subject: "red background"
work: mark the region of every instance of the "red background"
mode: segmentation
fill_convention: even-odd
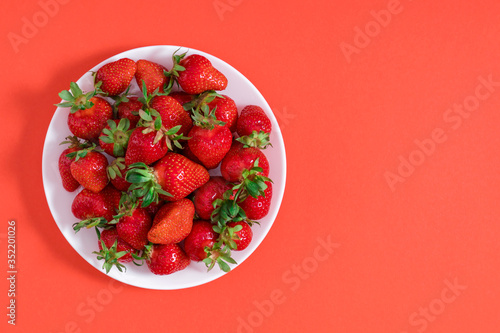
[[[7,324],[8,282],[0,282],[1,329],[28,332],[160,331],[183,332],[496,332],[500,324],[499,309],[499,163],[500,86],[491,87],[490,95],[464,115],[448,110],[456,105],[478,101],[476,89],[487,92],[479,77],[500,83],[500,2],[414,0],[294,1],[282,2],[231,0],[187,2],[142,3],[123,1],[71,1],[44,9],[41,4],[54,4],[53,0],[4,2],[0,26],[2,59],[1,104],[1,172],[0,267],[7,278],[7,221],[17,222],[17,244],[16,327]],[[87,264],[68,244],[53,221],[44,196],[41,171],[43,141],[61,90],[97,63],[126,49],[159,44],[180,45],[208,52],[228,62],[250,79],[270,103],[280,124],[287,149],[288,175],[284,199],[276,222],[263,243],[246,262],[231,273],[206,285],[177,291],[146,290],[117,283]],[[328,252],[318,246],[327,239],[337,244]],[[432,143],[434,130],[443,130],[444,137]],[[389,186],[388,174],[400,180]],[[404,163],[420,164],[406,170]],[[428,144],[421,149],[414,140]]]

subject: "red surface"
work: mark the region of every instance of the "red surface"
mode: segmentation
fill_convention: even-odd
[[[44,9],[40,6],[54,1],[4,2],[1,23],[2,78],[1,82],[2,120],[0,267],[7,278],[7,221],[16,220],[17,241],[16,328],[8,324],[9,284],[5,278],[0,284],[1,330],[24,332],[91,332],[100,331],[239,332],[497,332],[500,324],[499,247],[500,84],[500,2],[380,0],[271,2],[267,1],[219,0],[199,2],[166,2],[152,7],[134,2],[100,1],[71,1]],[[281,211],[267,238],[245,263],[224,277],[203,286],[177,291],[151,291],[116,283],[87,264],[62,237],[48,210],[42,186],[41,161],[44,138],[60,91],[98,62],[129,48],[158,44],[181,45],[209,52],[234,66],[251,80],[270,103],[280,123],[287,148],[288,180]],[[321,244],[334,243],[325,249]]]

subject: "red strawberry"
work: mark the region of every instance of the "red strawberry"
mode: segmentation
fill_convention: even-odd
[[[127,147],[129,138],[132,131],[130,128],[130,123],[128,119],[124,118],[125,119],[120,119],[108,120],[108,124],[103,130],[99,139],[99,144],[102,149],[108,154],[112,156],[117,157],[125,156],[125,151]]]
[[[191,232],[195,210],[192,202],[187,199],[180,199],[180,200],[163,205],[154,217],[153,224],[149,232],[147,237],[150,242],[157,244],[171,244],[181,242]]]
[[[231,238],[234,243],[232,249],[236,251],[244,250],[250,243],[253,237],[253,233],[249,224],[243,221],[236,222],[231,222],[227,224],[228,230],[228,234],[231,235]]]
[[[140,120],[140,116],[138,115],[138,111],[143,108],[143,104],[138,99],[138,97],[127,97],[128,101],[118,103],[117,105],[115,104],[117,111],[118,118],[127,118],[130,122],[130,128],[132,129],[136,127],[139,120]]]
[[[264,217],[268,214],[270,207],[272,195],[272,184],[269,180],[264,183],[268,186],[264,191],[265,196],[259,196],[256,198],[249,196],[246,199],[239,203],[239,206],[244,210],[246,214],[248,219],[253,220],[258,220]]]
[[[178,101],[181,105],[183,105],[193,100],[194,96],[186,93],[187,92],[181,91],[174,91],[176,92],[172,92],[168,95]]]
[[[130,185],[130,183],[125,180],[125,175],[128,170],[124,163],[125,159],[121,157],[112,161],[110,165],[107,167],[107,171],[108,177],[115,188],[121,191],[127,191]]]
[[[206,220],[210,220],[213,209],[214,211],[213,202],[217,199],[223,199],[223,193],[230,189],[231,189],[231,185],[222,177],[218,176],[214,176],[209,179],[209,181],[196,190],[193,200],[196,212],[200,218]]]
[[[198,164],[202,164],[202,163],[192,152],[189,148],[189,145],[186,143],[184,146],[184,148],[180,153],[184,156],[196,163]]]
[[[156,141],[157,137],[157,131],[151,131],[145,127],[137,127],[131,134],[129,140],[125,157],[125,164],[130,165],[134,163],[141,162],[149,165],[162,158],[167,153],[169,149],[165,140],[160,140]]]
[[[91,191],[85,188],[76,195],[73,201],[71,209],[73,214],[77,219],[84,220],[103,217],[107,222],[112,221],[117,209],[118,209],[121,193],[111,185],[108,185],[101,191],[97,193]]]
[[[199,94],[208,90],[224,90],[227,86],[228,80],[221,72],[216,69],[206,57],[200,55],[194,54],[181,59],[179,64],[185,69],[178,72],[179,77],[177,78],[179,84],[184,91],[189,94]]]
[[[262,174],[267,177],[269,174],[269,163],[266,157],[259,148],[244,148],[243,144],[239,142],[234,142],[226,155],[222,161],[220,170],[223,177],[230,182],[236,182],[241,180],[243,170],[252,168],[256,160],[259,159],[258,166],[263,169]]]
[[[252,147],[264,149],[269,145],[271,145],[269,138],[272,126],[270,120],[265,113],[260,107],[253,105],[249,105],[243,109],[237,121],[237,125],[236,129],[237,133],[240,137],[236,139],[238,141],[244,144],[245,147]]]
[[[99,89],[104,93],[110,96],[115,96],[120,94],[125,91],[130,84],[136,72],[137,67],[135,62],[132,60],[127,58],[123,58],[116,61],[103,65],[95,74],[95,81],[97,85],[101,82]]]
[[[160,200],[157,202],[152,202],[151,204],[144,208],[149,214],[150,216],[154,217],[159,210],[165,203],[165,201],[164,200]],[[142,205],[142,200],[140,202]]]
[[[138,250],[142,250],[148,242],[148,233],[152,225],[152,219],[148,212],[143,208],[137,207],[137,203],[134,203],[129,196],[126,194],[122,196],[121,204],[118,213],[119,219],[116,228],[119,236],[134,248]]]
[[[238,112],[236,104],[234,100],[223,94],[222,97],[217,97],[211,102],[207,104],[212,111],[215,107],[215,112],[214,112],[216,119],[225,123],[225,126],[229,128],[231,132],[236,132],[236,127],[238,116]]]
[[[138,85],[142,92],[143,85],[143,81],[145,83],[147,92],[148,95],[153,93],[157,89],[162,93],[164,88],[163,88],[167,81],[167,77],[163,73],[168,70],[163,66],[159,64],[146,60],[142,59],[137,61],[137,70],[135,74],[135,77]]]
[[[196,261],[200,261],[208,257],[204,247],[212,248],[214,244],[217,240],[219,235],[213,230],[213,225],[209,221],[201,220],[194,220],[191,232],[185,239],[184,242],[184,248],[186,253],[190,258],[192,260]]]
[[[70,166],[70,170],[72,175],[83,187],[96,193],[101,191],[108,183],[109,181],[107,173],[108,160],[102,153],[92,150],[90,148],[71,153],[76,155]]]
[[[230,149],[232,141],[232,135],[229,129],[225,126],[221,125],[221,122],[216,119],[213,113],[207,105],[203,105],[201,109],[197,109],[193,110],[193,115],[194,125],[187,136],[191,138],[188,142],[189,149],[202,163],[206,168],[210,169],[215,168]]]
[[[162,125],[167,129],[170,129],[176,126],[181,125],[181,127],[176,134],[187,134],[193,125],[190,115],[182,106],[179,102],[172,97],[168,96],[160,96],[162,95],[153,97],[149,104],[150,108],[156,110],[160,115],[162,121]]]
[[[162,245],[156,244],[151,247],[148,253],[147,265],[151,272],[157,275],[164,275],[171,274],[178,271],[185,269],[189,265],[190,261],[189,257],[185,253],[179,245],[175,244]]]
[[[266,133],[271,133],[272,126],[270,120],[267,116],[263,109],[258,106],[254,105],[248,105],[242,110],[237,122],[237,132],[239,136],[246,136],[250,135],[254,131],[258,132],[262,131]]]
[[[112,247],[115,242],[117,242],[117,252],[125,251],[128,253],[118,259],[118,261],[123,263],[130,262],[133,260],[132,254],[137,252],[132,246],[119,237],[118,233],[116,228],[104,229],[100,234],[100,238],[98,241],[98,246],[100,250],[104,250],[102,245],[101,240],[103,241],[105,246],[109,249]]]
[[[71,132],[76,136],[83,139],[90,140],[98,138],[102,130],[106,125],[108,120],[112,118],[113,111],[111,105],[105,100],[99,97],[93,97],[89,100],[94,105],[87,109],[77,111],[68,115],[68,126]]]
[[[62,180],[62,184],[64,189],[70,192],[74,192],[81,184],[72,176],[70,168],[73,158],[68,157],[67,155],[74,152],[78,151],[84,148],[88,148],[90,146],[88,144],[80,142],[77,137],[73,136],[74,137],[67,137],[67,141],[62,142],[61,144],[69,143],[71,145],[63,151],[60,156],[58,161],[58,165],[60,173]]]

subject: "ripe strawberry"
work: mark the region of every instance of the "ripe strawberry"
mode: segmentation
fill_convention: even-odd
[[[201,165],[195,163],[184,156],[176,153],[169,152],[151,167],[138,163],[130,165],[130,170],[127,172],[126,179],[134,185],[129,189],[138,197],[144,197],[143,207],[147,206],[152,202],[158,201],[159,198],[169,201],[176,201],[182,199],[208,181],[209,177],[208,171]]]
[[[169,244],[178,243],[184,239],[191,232],[195,210],[192,202],[188,199],[180,199],[180,200],[164,204],[154,217],[153,224],[149,232],[147,237],[150,242],[157,244]]]
[[[272,184],[270,181],[266,181],[267,188],[264,191],[264,196],[259,196],[256,198],[249,196],[246,199],[239,203],[239,206],[244,210],[246,214],[248,219],[253,220],[257,220],[261,219],[267,215],[269,211],[271,203],[272,195]]]
[[[130,165],[134,163],[142,162],[149,165],[162,158],[167,153],[169,149],[165,140],[160,140],[156,141],[157,135],[157,131],[148,131],[148,128],[144,127],[137,127],[131,134],[129,140],[125,157],[125,164]]]
[[[164,72],[168,70],[163,66],[154,62],[142,59],[137,61],[137,70],[135,74],[135,77],[138,85],[142,92],[144,82],[146,86],[147,94],[152,94],[157,88],[159,92],[164,92],[164,86],[168,80],[164,74]]]
[[[59,96],[66,101],[55,105],[61,107],[69,107],[71,108],[67,123],[71,132],[77,137],[88,140],[97,139],[103,128],[107,125],[107,120],[112,118],[113,114],[112,107],[107,101],[102,98],[95,96],[96,91],[92,91],[84,94],[77,84],[75,82],[71,82],[70,87],[70,91],[66,90],[60,91]]]
[[[126,267],[121,263],[126,263],[132,261],[134,256],[137,252],[135,249],[118,236],[116,228],[104,229],[101,233],[97,227],[96,229],[98,240],[98,246],[100,250],[99,252],[92,252],[97,255],[97,260],[104,260],[102,268],[108,273],[114,265],[121,273]]]
[[[179,76],[177,80],[183,91],[189,94],[199,94],[208,90],[224,90],[227,86],[228,81],[226,77],[212,65],[210,61],[205,57],[197,54],[193,54],[182,59],[179,63],[180,66],[184,67],[184,70],[178,72]]]
[[[185,238],[184,243],[184,248],[187,255],[194,261],[201,261],[207,258],[207,254],[205,250],[206,246],[211,250],[213,246],[217,240],[219,235],[213,230],[213,225],[209,221],[203,220],[195,220],[193,223],[192,229],[189,235]]]
[[[67,137],[67,141],[62,142],[61,144],[69,143],[71,145],[63,151],[60,156],[58,162],[58,166],[62,181],[63,188],[69,192],[74,192],[81,185],[72,175],[70,170],[70,166],[73,159],[67,156],[69,154],[81,150],[90,146],[86,143],[81,143],[75,135],[71,137]]]
[[[135,62],[132,60],[127,58],[123,58],[116,61],[106,64],[99,68],[95,74],[95,83],[101,91],[109,96],[115,96],[120,94],[125,91],[130,84],[136,72],[137,67]]]
[[[73,200],[71,209],[74,216],[78,219],[83,220],[87,220],[95,218],[104,218],[107,222],[112,221],[117,209],[118,209],[121,193],[111,185],[108,185],[101,191],[97,193],[91,191],[87,189],[84,189],[77,194]],[[86,224],[81,226],[87,226]]]
[[[160,116],[162,121],[162,125],[167,129],[169,129],[179,125],[181,125],[180,131],[178,130],[177,134],[188,134],[193,125],[190,115],[182,106],[179,102],[172,97],[159,95],[152,98],[149,104],[149,107],[157,111]]]
[[[123,157],[119,157],[111,162],[107,168],[107,173],[111,183],[115,188],[121,191],[127,191],[131,184],[125,180],[125,175],[128,169],[124,163],[125,159]]]
[[[250,135],[254,131],[258,132],[262,131],[266,133],[271,133],[272,125],[270,120],[262,108],[258,106],[254,105],[248,105],[242,110],[237,122],[237,132],[239,136],[246,136]]]
[[[243,170],[252,168],[256,160],[258,159],[258,166],[263,169],[262,174],[267,177],[269,174],[269,163],[266,157],[259,148],[244,148],[243,144],[239,142],[233,142],[231,148],[222,161],[220,170],[223,177],[230,182],[236,182],[241,180]]]
[[[167,275],[185,269],[190,263],[190,259],[178,244],[155,244],[150,247],[146,261],[147,265],[151,272],[157,275]]]
[[[112,156],[117,157],[125,156],[125,151],[127,147],[129,138],[131,133],[134,129],[130,129],[130,123],[128,119],[124,118],[125,119],[119,119],[108,120],[107,125],[103,130],[99,138],[99,144],[102,149],[108,154]]]
[[[217,199],[222,199],[224,194],[227,190],[231,189],[231,185],[222,177],[218,176],[215,176],[210,178],[207,182],[198,189],[195,192],[193,200],[196,212],[200,218],[206,220],[210,220],[212,213],[214,209],[213,202]]]
[[[191,138],[188,142],[189,149],[202,163],[207,169],[213,169],[218,165],[229,150],[232,142],[232,135],[229,129],[225,126],[221,125],[220,121],[216,120],[214,114],[210,111],[208,106],[204,105],[202,110],[195,110],[193,115],[194,125],[188,135]]]
[[[108,183],[109,181],[107,173],[108,159],[101,153],[96,151],[92,148],[88,148],[71,153],[69,157],[75,157],[70,166],[70,170],[72,175],[83,187],[96,193],[101,191]]]
[[[241,251],[248,247],[253,237],[253,233],[249,224],[243,221],[239,221],[237,222],[231,222],[227,224],[228,229],[227,230],[229,237],[234,243],[232,249],[236,251]]]
[[[271,144],[269,138],[272,127],[270,120],[260,106],[250,105],[243,109],[237,121],[236,131],[239,136],[236,140],[244,144],[244,147],[252,147],[264,149]]]
[[[138,99],[138,97],[127,97],[128,101],[124,101],[117,104],[119,105],[115,105],[117,113],[119,119],[125,118],[129,120],[130,124],[130,128],[132,129],[136,127],[139,120],[140,120],[140,116],[138,114],[139,110],[142,109],[143,105]]]
[[[229,128],[231,132],[236,132],[236,127],[238,116],[238,112],[237,107],[235,101],[226,95],[222,95],[222,97],[217,97],[211,102],[207,104],[212,111],[215,107],[215,112],[214,112],[216,119],[225,123],[225,126]]]
[[[118,218],[118,223],[115,225],[119,236],[121,238],[137,250],[142,250],[148,242],[148,233],[152,225],[152,219],[148,212],[143,208],[137,207],[138,203],[133,200],[128,194],[123,194],[121,200],[118,215],[114,218]]]

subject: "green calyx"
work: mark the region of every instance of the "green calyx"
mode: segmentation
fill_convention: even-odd
[[[102,135],[98,138],[103,142],[109,144],[113,144],[113,156],[118,157],[125,156],[125,150],[128,144],[129,137],[133,130],[134,129],[130,129],[130,121],[126,118],[121,118],[118,124],[113,120],[109,120],[107,121],[109,128],[103,128]]]
[[[119,221],[119,219],[125,216],[132,216],[134,210],[138,207],[139,203],[139,202],[136,197],[133,196],[133,193],[123,192],[122,193],[119,203],[117,214],[113,216],[114,221]]]
[[[209,271],[217,264],[220,269],[225,272],[229,272],[231,269],[229,264],[238,264],[231,256],[231,249],[226,245],[221,243],[217,243],[211,248],[205,246],[205,252],[207,253],[207,257],[203,261],[207,267]]]
[[[272,145],[269,138],[269,133],[262,131],[258,132],[254,130],[250,135],[237,138],[236,141],[240,142],[242,143],[244,148],[255,147],[253,148],[265,149],[269,146],[273,147],[272,146]]]
[[[117,249],[118,241],[117,239],[109,249],[101,238],[99,230],[96,227],[96,234],[97,232],[98,239],[101,244],[102,250],[100,251],[94,251],[93,253],[97,255],[97,259],[105,261],[104,262],[102,267],[106,272],[107,275],[114,266],[121,272],[126,271],[126,266],[120,263],[119,259],[129,253],[129,251],[120,251],[119,253]]]
[[[168,80],[165,85],[164,87],[164,91],[166,95],[170,94],[175,83],[179,84],[177,80],[179,76],[179,72],[184,71],[185,69],[186,68],[180,65],[180,61],[185,57],[188,51],[185,52],[181,54],[176,54],[179,49],[178,49],[173,53],[172,58],[173,65],[171,70],[169,71],[164,71],[164,75],[166,76]]]
[[[100,228],[104,228],[109,227],[111,223],[107,223],[109,222],[103,217],[96,217],[92,218],[89,218],[73,224],[73,228],[75,232],[76,233],[82,229],[82,228],[86,228],[89,229],[93,227]]]
[[[216,119],[215,114],[216,107],[212,111],[206,103],[200,107],[202,108],[192,110],[192,114],[193,124],[196,126],[207,129],[212,129],[216,126],[224,126],[225,122]]]
[[[96,90],[85,93],[84,94],[80,87],[74,82],[70,82],[70,90],[64,90],[59,93],[60,98],[65,101],[54,105],[60,107],[71,107],[70,113],[74,113],[80,110],[90,109],[94,104],[89,100],[96,95]]]
[[[118,177],[123,177],[123,173],[121,173],[125,170],[126,166],[124,162],[126,160],[122,157],[119,157],[111,162],[107,168],[107,172],[109,180],[110,179],[115,179]]]
[[[268,187],[266,182],[273,182],[270,178],[262,175],[263,169],[258,166],[259,160],[258,158],[254,161],[253,168],[243,170],[242,174],[242,178],[241,182],[233,187],[233,190],[237,190],[239,194],[238,198],[242,201],[249,195],[255,198],[261,196],[265,196],[265,191]]]
[[[159,203],[159,194],[171,196],[171,194],[162,189],[157,181],[152,168],[148,167],[145,163],[139,162],[130,165],[125,177],[126,181],[130,182],[131,184],[128,190],[136,198],[142,198],[142,202],[141,207],[148,207],[152,202]]]
[[[91,147],[91,145],[92,145],[90,141],[86,140],[82,142],[78,137],[74,136],[69,136],[65,138],[65,141],[61,142],[60,145],[69,144],[68,148],[74,148],[85,149]]]
[[[90,143],[88,147],[72,152],[66,155],[68,158],[73,159],[77,162],[80,158],[84,158],[89,152],[94,151],[100,151],[97,147],[95,143]]]

